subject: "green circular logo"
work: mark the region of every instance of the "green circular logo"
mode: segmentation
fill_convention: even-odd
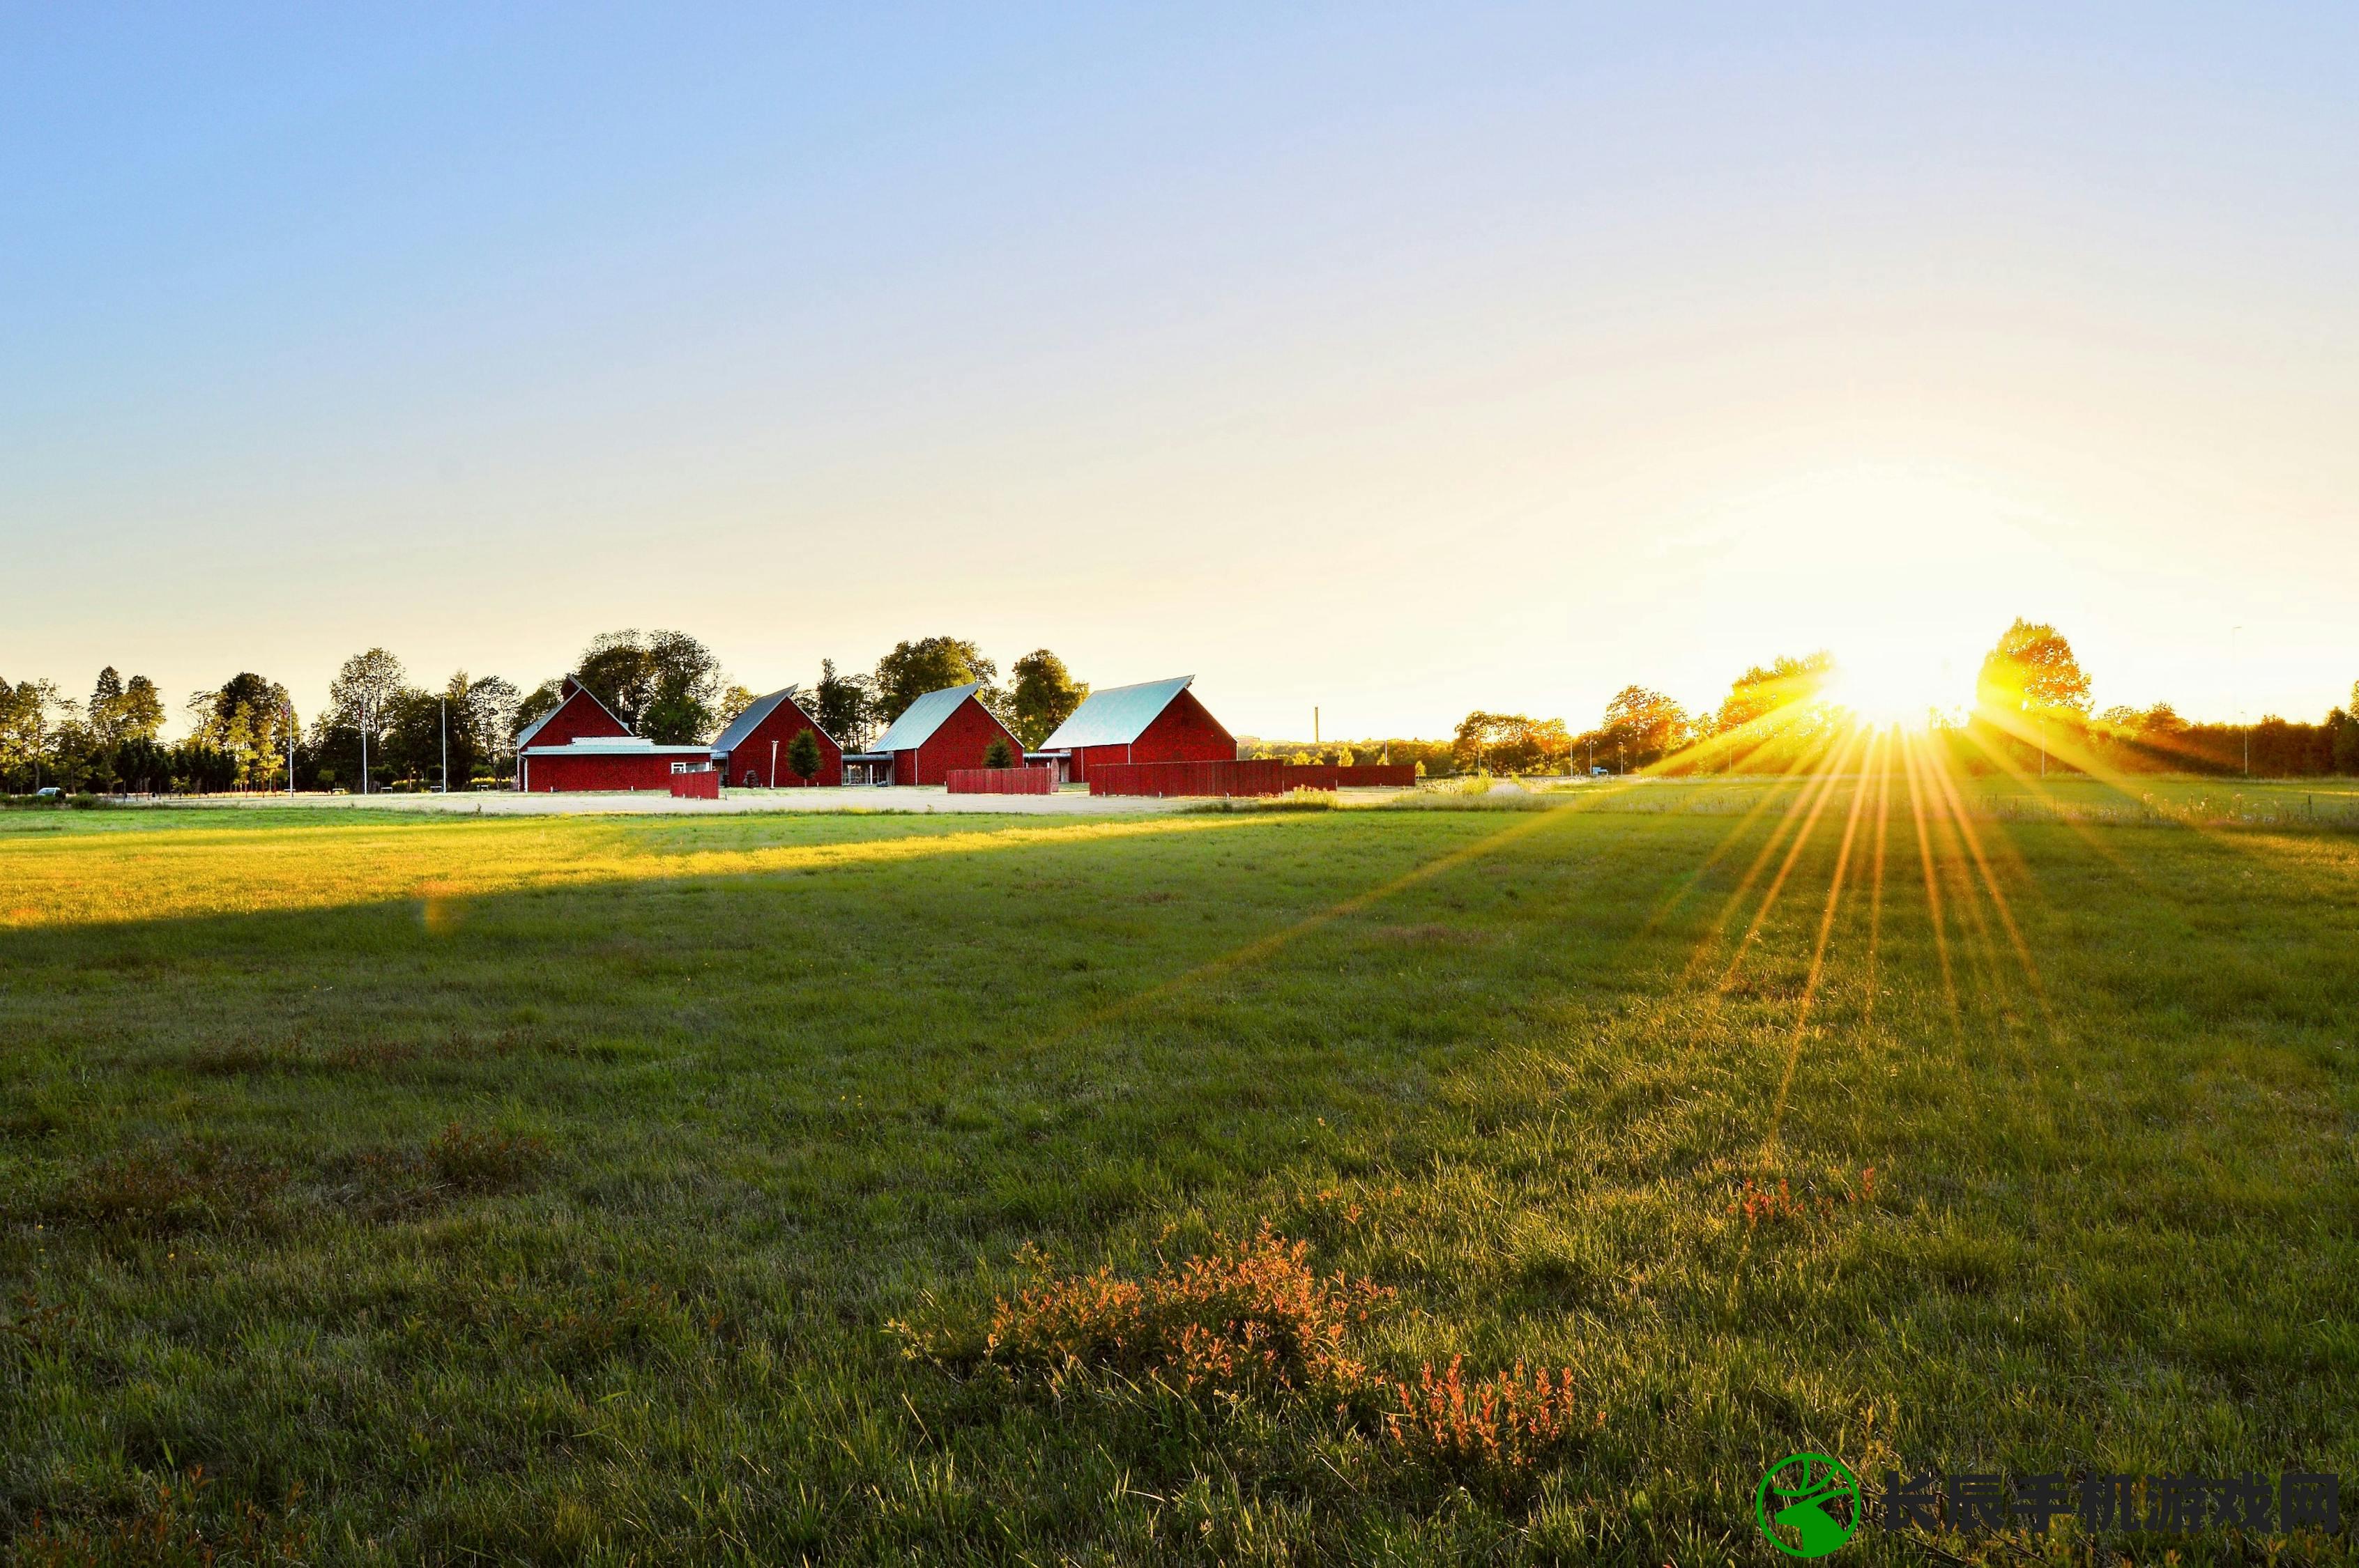
[[[1829,1455],[1799,1452],[1779,1462],[1764,1475],[1756,1492],[1756,1519],[1764,1536],[1780,1551],[1800,1559],[1825,1556],[1845,1544],[1859,1528],[1863,1516],[1857,1479],[1844,1465]]]

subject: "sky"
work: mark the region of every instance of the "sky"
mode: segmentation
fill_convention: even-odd
[[[2319,718],[2359,674],[2359,8],[2049,5],[1237,6],[60,6],[0,2],[0,675],[86,691],[102,664],[183,695],[249,668],[285,684],[308,716],[345,655],[380,644],[436,687],[455,668],[537,685],[616,627],[687,630],[755,691],[871,664],[900,638],[968,636],[1005,666],[1040,645],[1102,687],[1180,674],[1242,735],[1438,735],[1475,707],[1590,723],[1632,682],[1708,708],[1746,665],[1823,647],[1894,693],[1962,703],[1981,654],[2017,615],[2057,624],[2079,650],[2100,707],[2168,699],[2190,716]]]

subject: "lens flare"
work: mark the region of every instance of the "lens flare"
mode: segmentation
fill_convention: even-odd
[[[1824,694],[1826,701],[1848,710],[1861,723],[1874,729],[1922,731],[1958,700],[1944,672],[1903,656],[1882,654],[1841,659]]]

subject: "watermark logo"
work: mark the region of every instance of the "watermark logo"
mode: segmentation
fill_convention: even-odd
[[[1799,1452],[1777,1463],[1763,1476],[1756,1494],[1756,1520],[1765,1538],[1781,1552],[1804,1559],[1822,1557],[1843,1546],[1858,1530],[1864,1518],[1858,1479],[1843,1464],[1829,1455]]]

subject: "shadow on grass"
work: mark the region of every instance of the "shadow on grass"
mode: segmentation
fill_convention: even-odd
[[[2,1270],[30,1286],[2,1334],[0,1521],[21,1535],[36,1509],[98,1540],[184,1465],[220,1478],[211,1506],[277,1509],[299,1483],[314,1542],[380,1539],[395,1555],[1011,1561],[1018,1552],[1134,1562],[1465,1558],[1654,1562],[1738,1530],[1764,1454],[1821,1444],[1856,1464],[1966,1455],[2004,1466],[2348,1466],[2349,1346],[2316,1326],[2353,1317],[2352,1065],[2349,903],[2256,904],[2268,864],[2192,838],[2158,872],[2195,901],[2244,892],[2234,928],[2191,929],[2060,828],[2017,835],[2038,895],[2017,901],[2064,1025],[2035,1041],[2002,954],[1963,955],[1963,1030],[1944,1003],[1922,904],[1888,899],[1872,975],[1857,900],[1843,905],[1775,1170],[1758,1163],[1833,851],[1814,844],[1725,994],[1678,980],[1730,901],[1766,821],[1701,876],[1728,824],[1663,818],[1331,812],[1226,822],[1219,833],[1043,837],[1020,848],[571,885],[459,899],[0,933]],[[1387,1475],[1380,1432],[1299,1401],[1221,1402],[1112,1371],[1056,1390],[906,1361],[885,1325],[933,1303],[972,1316],[1023,1288],[1027,1244],[1071,1277],[1145,1279],[1266,1221],[1310,1248],[1308,1264],[1394,1291],[1353,1352],[1404,1385],[1424,1368],[1563,1367],[1603,1423],[1512,1498],[1402,1490]],[[1422,1406],[1449,1434],[1447,1381]]]

